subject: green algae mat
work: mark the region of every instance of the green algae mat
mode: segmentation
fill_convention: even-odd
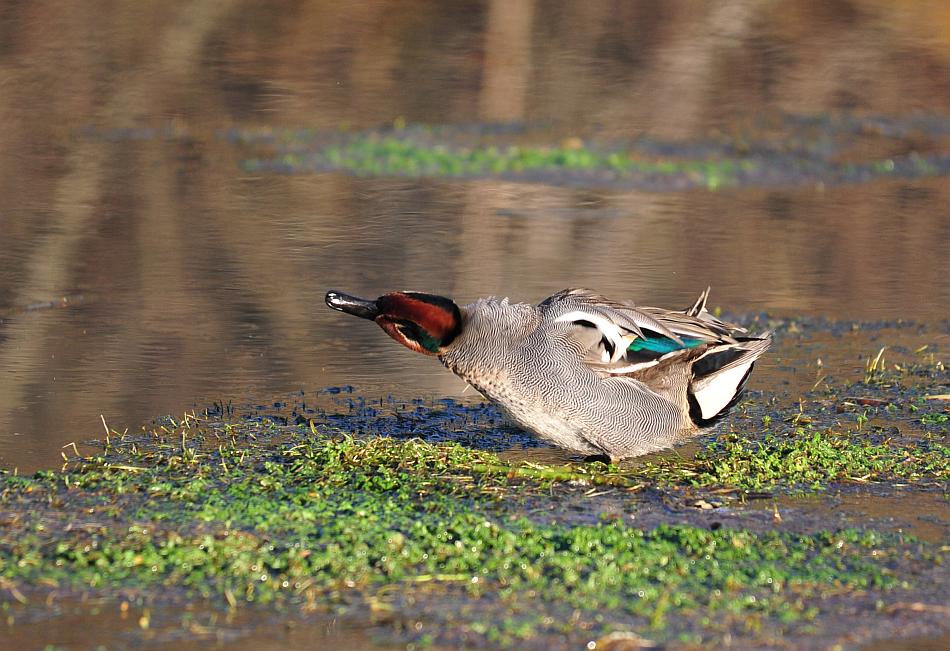
[[[945,177],[950,171],[950,156],[945,152],[950,123],[945,116],[914,116],[898,118],[880,116],[776,114],[696,142],[659,140],[645,135],[634,139],[619,139],[594,132],[577,133],[546,123],[476,124],[408,124],[399,118],[390,126],[364,130],[272,129],[231,129],[219,136],[249,150],[241,165],[246,172],[293,174],[343,172],[360,176],[388,176],[418,178],[500,178],[511,181],[590,187],[633,188],[664,191],[697,188],[716,190],[729,187],[816,184],[827,185],[864,183],[881,178]],[[922,139],[921,152],[906,153],[905,141],[910,135]]]
[[[413,648],[455,646],[531,649],[713,648],[728,643],[747,647],[855,645],[875,639],[912,635],[945,636],[950,582],[946,485],[950,475],[946,369],[931,353],[909,350],[888,362],[869,354],[864,376],[848,381],[823,377],[791,404],[754,394],[733,414],[729,428],[691,448],[618,467],[558,460],[539,461],[526,452],[501,451],[514,434],[490,407],[451,401],[366,401],[347,387],[322,396],[334,409],[297,400],[237,416],[221,406],[179,419],[168,418],[137,434],[111,432],[96,454],[70,457],[62,469],[25,477],[8,470],[0,478],[0,592],[9,633],[57,599],[90,600],[136,610],[140,630],[154,629],[149,612],[199,603],[207,612],[314,621],[344,617],[370,626],[379,642]],[[930,527],[893,517],[901,508]],[[193,630],[173,621],[178,638]]]

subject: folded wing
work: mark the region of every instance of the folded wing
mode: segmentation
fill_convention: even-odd
[[[750,337],[742,327],[721,321],[706,310],[708,287],[689,308],[679,311],[616,302],[585,289],[566,289],[552,296],[538,306],[543,310],[550,310],[555,322],[564,324],[581,353],[583,362],[603,377],[626,376],[643,381],[649,388],[651,378],[661,377],[664,367],[685,364],[689,365],[690,379],[687,395],[692,419],[701,426],[712,422],[726,413],[739,397],[755,361],[771,344],[771,333]]]

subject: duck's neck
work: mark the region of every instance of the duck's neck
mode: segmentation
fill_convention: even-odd
[[[537,327],[539,317],[534,306],[526,304],[511,304],[507,300],[481,299],[475,303],[462,307],[462,330],[450,346],[446,347],[440,357],[443,363],[457,374],[467,380],[480,375],[491,375],[496,376],[504,371],[506,362],[511,356],[511,350],[522,343],[525,337]]]

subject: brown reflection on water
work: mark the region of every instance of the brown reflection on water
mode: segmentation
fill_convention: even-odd
[[[864,527],[907,533],[928,543],[941,544],[946,542],[950,533],[950,522],[947,518],[947,500],[945,495],[921,492],[896,493],[885,495],[876,495],[872,493],[839,494],[829,501],[828,496],[813,496],[781,497],[773,503],[767,501],[751,502],[748,508],[778,510],[787,525],[797,526],[800,520],[811,522],[835,522],[840,526]]]
[[[92,639],[103,648],[146,648],[158,651],[201,651],[226,648],[232,651],[279,651],[287,649],[344,649],[348,651],[394,651],[407,645],[388,644],[374,635],[375,618],[365,615],[338,618],[321,613],[311,614],[298,612],[280,619],[258,612],[223,613],[200,605],[179,603],[172,605],[159,604],[144,607],[115,599],[64,597],[54,593],[42,601],[37,600],[25,605],[11,603],[0,629],[5,649],[89,648]],[[439,651],[445,647],[429,645],[428,649]]]
[[[518,119],[552,121],[556,133],[699,138],[768,112],[849,109],[873,114],[950,113],[950,20],[944,4],[742,2],[687,6],[658,3],[440,3],[216,2],[97,5],[78,3],[0,3],[0,407],[0,466],[28,468],[56,463],[61,445],[98,434],[100,413],[117,429],[215,400],[267,401],[295,390],[344,383],[405,396],[459,394],[464,386],[431,361],[397,348],[369,324],[351,322],[323,307],[323,293],[332,287],[370,296],[403,286],[442,292],[464,301],[490,293],[535,301],[567,285],[589,285],[611,295],[671,306],[686,305],[709,283],[714,303],[735,310],[867,319],[904,317],[931,322],[947,317],[950,189],[945,180],[895,181],[825,189],[808,187],[658,194],[481,181],[360,179],[337,175],[251,175],[239,171],[243,151],[215,135],[224,127],[372,127],[394,121],[447,123]],[[83,297],[68,308],[28,311],[23,307],[68,294]],[[88,128],[150,128],[122,140],[91,136]]]

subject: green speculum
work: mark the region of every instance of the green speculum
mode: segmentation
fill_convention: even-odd
[[[649,351],[663,354],[684,348],[692,348],[702,343],[701,339],[686,337],[682,338],[682,344],[666,337],[659,337],[655,338],[637,339],[627,348],[629,352]]]

